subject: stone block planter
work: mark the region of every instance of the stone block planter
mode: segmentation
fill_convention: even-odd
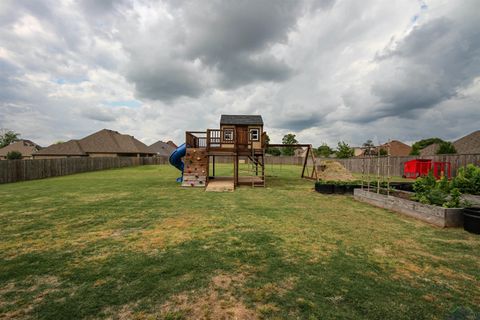
[[[426,222],[441,227],[463,227],[463,208],[446,208],[430,205],[423,204],[418,202],[396,197],[391,195],[389,196],[365,190],[355,189],[354,192],[354,198],[359,201],[365,202],[375,206],[391,210]]]

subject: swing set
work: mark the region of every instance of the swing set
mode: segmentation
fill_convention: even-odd
[[[268,148],[284,148],[288,147],[295,148],[307,148],[304,159],[302,171],[301,178],[317,181],[319,181],[317,169],[316,158],[314,154],[313,148],[311,144],[268,144]],[[309,159],[311,159],[312,166],[309,171]]]

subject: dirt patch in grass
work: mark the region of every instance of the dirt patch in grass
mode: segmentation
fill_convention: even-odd
[[[202,293],[196,292],[184,293],[176,295],[161,307],[161,313],[164,318],[176,316],[180,318],[191,319],[209,319],[213,320],[240,319],[258,319],[259,317],[256,311],[247,307],[243,301],[235,296],[234,292],[236,288],[241,287],[247,278],[245,274],[241,273],[233,275],[221,273],[213,277],[210,284],[206,290]]]
[[[81,195],[75,194],[71,194],[76,198],[74,199],[78,201],[81,203],[93,203],[107,200],[124,198],[129,196],[133,193],[129,192],[117,192],[113,193],[103,193],[87,194]]]
[[[178,245],[195,237],[201,238],[213,233],[212,229],[207,228],[212,224],[207,220],[202,220],[195,216],[191,215],[178,215],[180,216],[169,217],[162,220],[151,228],[139,232],[128,246],[137,251],[142,251],[148,253],[156,252],[156,250],[161,250],[168,246]]]

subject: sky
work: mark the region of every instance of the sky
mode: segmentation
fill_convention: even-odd
[[[480,128],[480,0],[388,0],[208,0],[201,1],[179,0],[154,1],[140,0],[1,0],[0,5],[0,128],[8,128],[44,146],[59,141],[81,138],[100,129],[106,128],[132,135],[148,144],[161,140],[184,141],[184,131],[218,128],[221,114],[261,114],[272,142],[279,143],[284,134],[293,132],[301,143],[336,145],[340,139],[355,147],[370,139],[376,144],[396,139],[411,143],[420,139],[436,136],[450,141]]]

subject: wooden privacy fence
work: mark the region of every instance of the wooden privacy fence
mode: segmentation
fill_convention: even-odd
[[[386,156],[379,159],[376,157],[358,157],[346,159],[333,159],[331,158],[318,160],[334,160],[339,162],[352,173],[362,173],[363,164],[365,163],[366,170],[370,169],[370,173],[376,175],[377,173],[377,167],[380,167],[380,175],[386,175],[388,170],[387,165],[389,162],[390,166],[390,176],[403,176],[404,163],[410,160],[419,159],[432,159],[432,161],[451,162],[451,170],[452,176],[456,176],[458,169],[464,167],[468,164],[474,164],[478,166],[480,165],[480,154],[456,154],[454,155],[415,156],[390,157],[389,161]]]
[[[168,157],[147,157],[143,158],[129,157],[113,157],[95,158],[86,157],[82,158],[70,158],[48,159],[20,160],[4,160],[0,161],[0,184],[21,181],[40,179],[44,178],[68,175],[78,173],[116,168],[130,167],[132,166],[147,165],[164,164],[168,163]]]
[[[32,180],[92,171],[143,165],[168,164],[168,157],[147,157],[143,158],[127,157],[116,157],[94,158],[79,158],[42,159],[28,160],[4,160],[0,161],[0,184],[21,181]],[[457,174],[457,169],[471,163],[480,166],[480,154],[461,154],[459,155],[411,156],[399,157],[390,157],[389,161],[390,165],[390,175],[395,176],[403,176],[404,162],[415,159],[431,159],[434,161],[450,162],[453,177]],[[322,160],[331,160],[338,161],[350,171],[354,173],[362,173],[364,161],[367,169],[370,168],[370,174],[377,175],[377,163],[380,167],[380,174],[387,174],[387,158],[383,157],[378,160],[376,157],[367,158],[358,157],[346,159],[326,158],[317,159],[317,165]],[[265,156],[265,165],[303,165],[304,157],[292,156]],[[217,156],[215,160],[218,163],[232,163],[232,157],[224,156]]]

